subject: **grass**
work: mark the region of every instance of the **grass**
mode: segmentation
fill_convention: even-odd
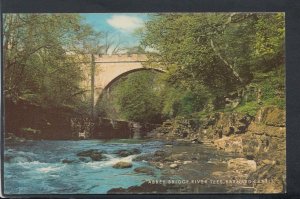
[[[234,109],[233,110],[240,113],[247,114],[252,115],[250,116],[255,116],[257,112],[261,106],[255,101],[250,101],[252,102],[248,102],[243,105],[241,105],[237,107]]]

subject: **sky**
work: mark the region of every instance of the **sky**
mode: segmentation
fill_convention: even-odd
[[[109,31],[115,38],[120,37],[120,39],[124,47],[128,47],[137,46],[139,43],[139,38],[133,34],[136,29],[141,28],[143,27],[145,22],[149,17],[147,14],[143,13],[139,14],[140,13],[90,13],[86,14],[80,14],[84,17],[84,21],[91,25],[95,30],[104,32]]]

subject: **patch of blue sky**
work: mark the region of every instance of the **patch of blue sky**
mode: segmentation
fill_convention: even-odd
[[[137,46],[140,41],[138,36],[134,34],[135,30],[143,27],[146,20],[149,19],[149,14],[145,13],[88,13],[86,14],[80,14],[84,17],[84,21],[92,26],[96,31],[107,32],[117,37],[121,40],[124,47],[128,47]]]

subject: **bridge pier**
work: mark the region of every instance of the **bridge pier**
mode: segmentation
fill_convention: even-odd
[[[132,128],[131,131],[133,131],[133,135],[132,138],[135,139],[140,139],[142,137],[141,132],[142,134],[141,130],[142,126],[141,124],[136,122],[132,122],[131,124]]]

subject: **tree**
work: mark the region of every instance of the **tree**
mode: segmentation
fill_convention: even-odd
[[[126,51],[126,53],[131,54],[145,54],[146,53],[145,49],[142,48],[142,46],[132,46],[134,47],[129,47],[125,49]]]
[[[116,87],[116,95],[117,103],[120,107],[120,111],[124,118],[131,121],[144,122],[157,123],[161,122],[161,99],[159,96],[158,85],[156,82],[155,73],[147,71],[142,71],[140,72],[136,72],[128,75],[128,77],[120,81]]]
[[[125,48],[122,47],[123,43],[122,39],[121,39],[120,35],[118,35],[114,34],[109,31],[106,31],[102,33],[101,44],[102,42],[101,50],[100,54],[118,54],[124,52]]]
[[[207,103],[210,97],[210,93],[203,87],[197,86],[198,91],[192,90],[187,90],[181,87],[176,88],[171,85],[164,85],[164,86],[159,95],[162,101],[162,107],[163,105],[162,112],[164,118],[170,118],[178,116],[182,116],[192,114],[192,113],[202,111]]]
[[[80,100],[82,89],[79,84],[82,79],[81,63],[86,53],[86,49],[89,49],[88,43],[96,43],[90,41],[95,41],[99,35],[92,30],[89,26],[82,23],[80,15],[76,14],[5,14],[3,19],[4,21],[3,37],[4,49],[4,87],[5,96],[14,100],[24,99],[44,105],[51,105],[55,106],[64,105],[68,105],[75,106]]]
[[[148,65],[163,67],[166,71],[166,76],[165,81],[169,84],[175,87],[181,87],[194,93],[198,92],[200,87],[205,87],[216,99],[220,99],[229,93],[243,88],[251,82],[255,72],[269,67],[267,65],[279,66],[282,62],[284,36],[284,18],[282,13],[263,14],[253,13],[202,13],[176,14],[168,13],[166,14],[154,14],[146,24],[144,30],[141,34],[142,40],[142,45],[146,48],[156,49],[155,51],[149,54],[149,61]],[[261,60],[267,61],[267,63],[261,64]],[[276,60],[273,64],[269,61]]]
[[[258,19],[254,27],[256,32],[255,33],[255,38],[253,44],[252,59],[259,61],[257,65],[264,70],[269,70],[279,65],[284,63],[285,29],[284,13],[264,14],[262,13],[257,15]],[[260,69],[257,66],[256,69]]]

